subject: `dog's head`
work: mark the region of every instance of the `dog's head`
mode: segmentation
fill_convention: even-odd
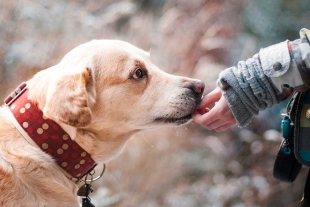
[[[173,126],[187,123],[191,118],[191,114],[200,102],[204,88],[204,84],[198,80],[168,74],[157,68],[151,61],[148,53],[128,43],[114,40],[95,40],[79,46],[67,54],[59,64],[37,74],[30,82],[29,86],[31,98],[37,102],[47,117],[59,123],[71,126],[78,129],[83,129],[93,133],[96,139],[107,140],[109,136],[115,141],[116,137],[123,137],[145,129],[163,126]]]

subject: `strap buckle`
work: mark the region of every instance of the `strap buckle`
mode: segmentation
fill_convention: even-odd
[[[25,82],[23,82],[4,100],[4,104],[7,106],[9,106],[24,92],[27,88],[27,83]]]

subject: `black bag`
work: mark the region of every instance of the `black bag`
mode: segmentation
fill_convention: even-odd
[[[310,90],[303,92],[294,92],[288,104],[287,109],[287,114],[284,114],[281,126],[283,139],[281,144],[274,164],[273,175],[275,178],[281,181],[290,183],[294,181],[300,171],[302,164],[310,168]],[[310,207],[310,169],[309,171],[304,190],[304,194],[301,203],[302,207]]]
[[[298,161],[295,156],[295,146],[294,137],[296,126],[295,128],[294,121],[296,112],[299,99],[301,94],[296,92],[292,96],[289,102],[286,110],[287,114],[282,114],[283,118],[281,125],[282,136],[283,138],[275,160],[273,171],[273,176],[277,179],[284,182],[289,183],[293,182],[297,176],[300,170],[302,165]]]

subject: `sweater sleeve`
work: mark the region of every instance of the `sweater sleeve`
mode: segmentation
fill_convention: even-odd
[[[217,82],[218,86],[224,91],[224,95],[233,114],[239,126],[244,127],[252,120],[253,116],[258,115],[259,111],[266,109],[266,108],[278,103],[284,98],[284,95],[274,86],[269,78],[263,73],[262,69],[258,60],[258,56],[257,55],[245,61],[240,61],[236,67],[232,67],[225,70],[220,73],[220,76]]]

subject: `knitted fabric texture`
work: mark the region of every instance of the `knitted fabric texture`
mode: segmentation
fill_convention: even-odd
[[[265,110],[266,108],[278,103],[283,99],[283,96],[278,89],[274,86],[272,82],[268,77],[264,75],[260,64],[256,55],[255,57],[249,59],[245,61],[240,61],[236,67],[231,67],[221,72],[217,84],[224,92],[224,96],[237,122],[238,126],[243,127],[249,124],[254,116],[258,115],[259,111]]]

